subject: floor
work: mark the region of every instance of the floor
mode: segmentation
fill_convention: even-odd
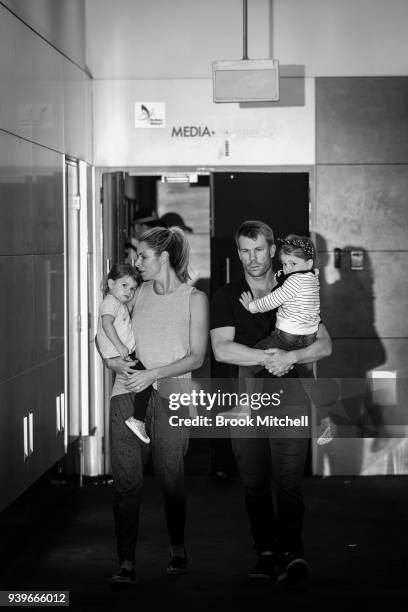
[[[391,605],[396,609],[402,609],[404,599],[408,604],[408,477],[336,477],[328,478],[306,477],[304,488],[306,511],[304,540],[307,559],[310,565],[310,577],[306,589],[299,591],[281,591],[273,581],[250,581],[248,571],[255,560],[239,480],[235,478],[219,481],[206,476],[187,476],[188,510],[187,542],[190,565],[189,574],[182,576],[169,576],[164,572],[168,559],[165,528],[160,494],[154,476],[146,476],[137,561],[138,584],[125,590],[111,590],[109,578],[116,568],[115,547],[111,509],[112,487],[107,483],[89,483],[80,488],[74,483],[65,484],[49,477],[43,479],[0,515],[2,590],[58,590],[70,592],[70,607],[76,610],[122,610],[145,606],[155,609],[160,605],[180,610],[250,610],[251,606],[270,605],[272,610],[325,607],[330,609],[365,604]]]

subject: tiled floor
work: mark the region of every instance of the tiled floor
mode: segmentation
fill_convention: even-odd
[[[71,485],[59,485],[43,482],[0,515],[0,533],[3,546],[2,566],[4,570],[1,589],[48,590],[70,591],[70,607],[79,610],[157,609],[162,607],[180,610],[250,610],[253,606],[276,610],[297,609],[301,606],[330,609],[379,604],[401,609],[403,598],[408,604],[408,477],[305,478],[306,514],[304,536],[306,553],[310,566],[310,577],[307,589],[300,592],[283,592],[271,581],[250,581],[248,571],[255,560],[239,481],[235,479],[218,482],[204,476],[188,477],[188,514],[187,543],[191,570],[184,576],[167,576],[165,569],[168,560],[167,541],[161,499],[154,476],[147,476],[145,485],[137,560],[138,585],[128,590],[112,591],[108,579],[117,567],[111,508],[112,488],[107,484],[88,484],[81,489]]]

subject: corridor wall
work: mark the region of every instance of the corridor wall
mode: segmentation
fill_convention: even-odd
[[[85,65],[84,2],[51,2],[16,2],[0,3],[0,282],[3,297],[0,303],[1,335],[0,358],[0,511],[64,454],[64,436],[57,434],[57,406],[64,391],[64,359],[66,347],[64,340],[64,156],[69,155],[92,164],[92,112],[91,79]],[[60,28],[51,27],[57,18]],[[65,20],[68,11],[72,17]],[[79,37],[81,45],[74,44]]]

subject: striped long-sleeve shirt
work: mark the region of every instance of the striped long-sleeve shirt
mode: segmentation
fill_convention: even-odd
[[[308,335],[316,332],[320,321],[320,313],[319,282],[317,274],[311,272],[300,272],[290,274],[285,280],[282,285],[264,297],[256,299],[250,303],[249,307],[251,312],[265,312],[277,308],[276,328],[286,332],[298,335]]]

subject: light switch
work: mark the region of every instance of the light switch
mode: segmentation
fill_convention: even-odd
[[[350,252],[351,264],[351,270],[363,270],[364,268],[364,252],[361,250],[355,250],[357,251],[352,251]]]

